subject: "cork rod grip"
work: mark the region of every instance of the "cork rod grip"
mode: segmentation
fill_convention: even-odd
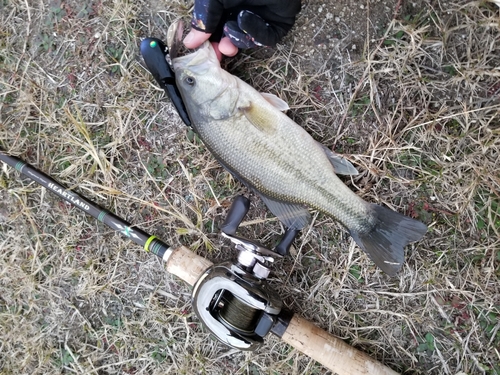
[[[213,265],[213,263],[194,253],[186,247],[182,246],[173,251],[167,262],[166,267],[168,272],[177,276],[193,287],[195,283],[204,272]]]
[[[329,369],[335,374],[342,375],[397,375],[398,373],[380,363],[364,353],[352,347],[340,339],[331,335],[303,318],[294,315],[281,339],[313,359],[319,362]]]

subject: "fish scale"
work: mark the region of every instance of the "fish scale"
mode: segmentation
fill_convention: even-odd
[[[356,242],[383,271],[394,276],[404,263],[404,247],[410,242],[420,240],[428,229],[423,223],[378,205],[365,202],[347,187],[337,176],[335,172],[357,173],[352,165],[319,144],[301,127],[279,110],[285,107],[280,99],[269,94],[261,94],[249,85],[222,69],[211,45],[207,42],[193,53],[173,59],[176,82],[194,128],[205,145],[222,165],[251,189],[260,195],[268,207],[285,225],[294,229],[301,229],[309,223],[310,215],[306,207],[315,209],[334,218],[344,225]]]
[[[207,144],[219,146],[212,152],[220,157],[221,161],[230,169],[238,172],[239,178],[246,182],[253,181],[254,188],[263,194],[276,199],[309,206],[337,219],[342,222],[348,227],[358,226],[359,222],[367,219],[367,213],[364,205],[359,205],[360,198],[352,194],[333,172],[332,167],[322,150],[318,150],[317,154],[318,164],[323,165],[323,173],[310,173],[311,169],[305,169],[300,167],[304,152],[295,152],[295,158],[283,158],[284,152],[280,152],[279,147],[273,146],[272,139],[259,137],[258,131],[253,130],[254,126],[245,121],[241,122],[247,125],[246,132],[236,131],[234,125],[235,121],[230,121],[218,121],[214,127],[207,126],[203,131],[202,136]],[[231,143],[246,144],[247,155],[253,155],[255,160],[242,159],[240,149],[223,146]],[[258,163],[259,160],[269,160],[273,161],[272,173],[262,173]],[[342,199],[331,193],[331,186],[344,189],[346,193]],[[213,134],[227,135],[226,140],[214,139]],[[289,118],[285,117],[285,122],[293,122]],[[278,127],[283,128],[287,126],[280,123]],[[262,105],[268,105],[264,99]],[[281,171],[279,178],[275,175]],[[305,187],[296,186],[300,180],[300,185]],[[282,138],[278,133],[277,139]],[[322,177],[322,183],[318,180]]]

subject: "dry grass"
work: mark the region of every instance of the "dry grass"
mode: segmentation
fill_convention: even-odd
[[[395,369],[408,374],[500,374],[500,233],[500,117],[500,10],[491,2],[428,1],[419,8],[389,8],[385,27],[377,29],[368,17],[363,55],[352,53],[349,25],[339,26],[332,22],[310,26],[318,4],[307,1],[293,33],[276,50],[247,53],[230,62],[227,67],[262,90],[277,93],[291,104],[290,115],[323,143],[349,155],[362,173],[347,183],[367,200],[384,204],[425,221],[431,229],[423,241],[407,248],[407,261],[399,277],[391,279],[378,270],[334,221],[318,214],[296,242],[291,256],[276,266],[272,282],[289,307]],[[139,38],[150,35],[164,37],[168,24],[177,17],[189,15],[188,2],[104,1],[29,2],[2,0],[0,18],[0,146],[172,245],[184,244],[215,262],[230,258],[232,254],[217,232],[233,196],[247,191],[223,171],[195,137],[187,131],[141,64],[138,51]],[[190,309],[190,289],[163,270],[160,262],[8,168],[2,166],[0,184],[0,374],[84,373],[89,374],[229,374],[280,374],[325,373],[325,369],[271,336],[257,353],[235,352],[211,340]],[[272,246],[282,229],[256,197],[242,234]],[[329,27],[336,36],[326,50],[311,42]],[[375,11],[378,3],[370,2],[360,11],[362,16]],[[299,52],[308,47],[316,50],[312,56]]]

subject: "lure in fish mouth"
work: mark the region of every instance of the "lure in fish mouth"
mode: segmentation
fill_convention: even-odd
[[[302,128],[283,113],[288,107],[284,101],[271,94],[260,93],[238,78],[223,70],[210,43],[206,42],[194,52],[172,60],[176,78],[176,83],[194,128],[206,146],[223,166],[238,179],[259,195],[272,213],[278,217],[283,224],[292,229],[301,229],[310,223],[309,207],[337,219],[347,229],[354,240],[384,272],[393,277],[404,264],[404,248],[408,243],[420,240],[428,230],[425,224],[379,205],[368,203],[356,195],[338,178],[336,174],[353,175],[359,173],[350,162],[318,143]],[[172,25],[171,48],[178,48],[180,35],[178,30],[182,25]]]

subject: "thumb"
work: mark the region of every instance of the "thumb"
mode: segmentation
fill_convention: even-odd
[[[204,42],[210,38],[211,34],[196,30],[197,29],[191,29],[189,33],[185,37],[183,42],[186,48],[193,49],[199,47]]]

